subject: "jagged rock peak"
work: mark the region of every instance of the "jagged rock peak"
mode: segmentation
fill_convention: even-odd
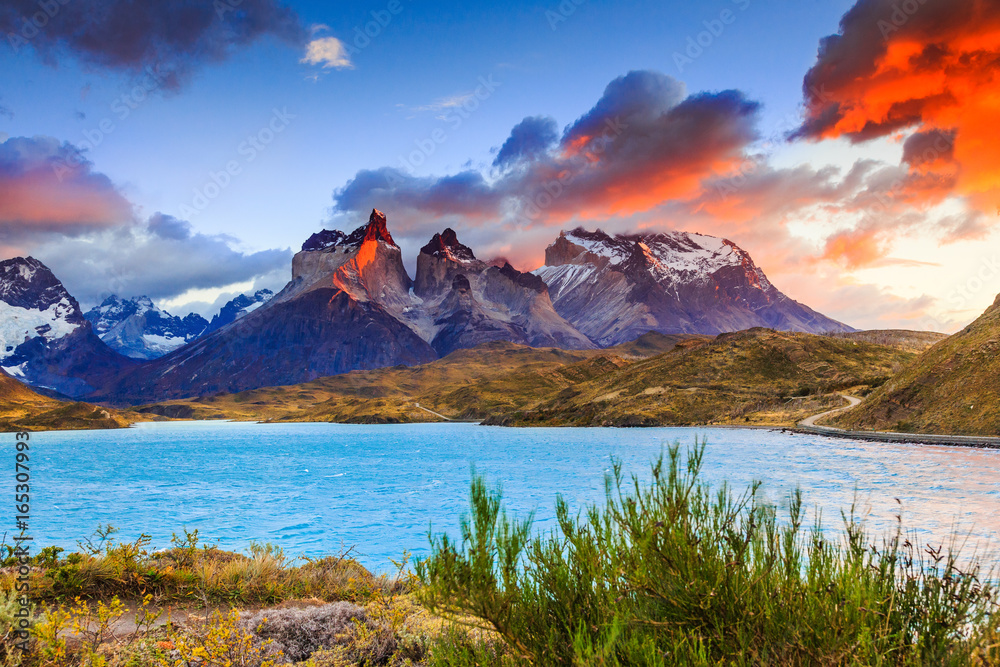
[[[509,262],[504,262],[503,266],[499,268],[499,273],[509,279],[516,284],[539,293],[546,291],[547,287],[545,282],[541,277],[531,273],[517,271]]]
[[[374,208],[367,224],[360,226],[349,235],[339,230],[323,230],[311,236],[302,246],[303,251],[325,250],[336,247],[344,247],[357,248],[367,241],[383,241],[392,246],[397,247],[387,228],[387,220],[385,214]]]
[[[369,241],[383,241],[395,247],[396,245],[387,228],[387,220],[385,214],[377,209],[373,209],[370,215],[369,221],[366,225],[355,230],[347,240],[349,243],[353,244],[359,233],[363,231],[363,235],[357,243],[359,245],[364,242]]]
[[[435,234],[428,244],[421,248],[421,253],[437,257],[443,257],[461,262],[467,262],[474,261],[476,258],[471,248],[460,243],[458,240],[456,232],[450,228],[446,228],[441,234]]]

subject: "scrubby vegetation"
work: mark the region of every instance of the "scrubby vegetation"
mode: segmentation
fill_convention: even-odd
[[[529,518],[508,517],[500,494],[479,477],[471,485],[471,514],[463,520],[461,540],[433,535],[431,555],[408,570],[405,557],[394,576],[373,576],[348,556],[293,564],[275,547],[254,547],[244,556],[200,545],[197,533],[184,533],[166,552],[150,553],[145,539],[123,544],[105,527],[68,557],[51,548],[35,557],[31,575],[36,601],[30,654],[13,649],[9,633],[0,642],[0,665],[140,667],[246,666],[455,665],[991,665],[1000,662],[1000,633],[994,574],[952,552],[922,544],[902,530],[875,541],[850,511],[836,539],[807,521],[801,494],[793,494],[781,512],[760,500],[756,485],[741,494],[706,487],[699,478],[703,446],[684,454],[675,446],[653,467],[650,482],[626,477],[618,465],[608,480],[606,503],[574,515],[562,500],[557,504],[558,530],[537,532]],[[0,579],[0,622],[9,627],[15,603],[9,593],[16,575],[8,566]]]
[[[1000,334],[1000,296],[994,304],[965,329],[936,344],[883,384],[860,406],[837,416],[829,425],[852,430],[877,430],[932,434],[1000,436]]]
[[[417,596],[436,613],[471,615],[503,637],[512,660],[538,665],[842,665],[939,665],[995,664],[1000,658],[996,590],[975,564],[963,567],[958,554],[918,545],[901,531],[875,544],[852,514],[846,514],[843,542],[831,541],[818,526],[806,530],[801,495],[790,497],[785,520],[780,522],[773,508],[759,502],[756,486],[737,498],[723,488],[714,493],[698,480],[703,448],[688,453],[686,460],[676,447],[653,468],[651,483],[625,478],[619,465],[609,480],[606,504],[573,517],[565,503],[557,505],[559,531],[533,535],[530,520],[514,520],[503,512],[500,491],[490,492],[482,479],[472,485],[472,516],[464,523],[461,543],[438,537],[431,557],[416,566],[423,583]]]

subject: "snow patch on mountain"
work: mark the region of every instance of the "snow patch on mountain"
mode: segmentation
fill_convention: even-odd
[[[142,296],[124,299],[112,294],[99,306],[86,313],[84,317],[90,322],[101,340],[120,353],[135,359],[155,359],[179,348],[202,335],[209,326],[208,321],[198,315],[192,314],[184,318],[176,317],[158,308],[148,296]]]
[[[74,311],[73,305],[67,300],[63,300],[43,310],[33,310],[10,305],[0,300],[0,358],[6,358],[21,344],[33,338],[41,337],[48,341],[56,340],[75,331],[80,325],[67,320],[66,316]]]
[[[265,289],[258,291],[252,295],[242,294],[229,301],[212,320],[206,330],[204,335],[215,331],[255,311],[270,301],[275,296],[271,290]]]
[[[48,343],[62,338],[76,331],[84,322],[80,314],[78,305],[47,267],[33,257],[11,259],[0,262],[0,361],[9,358],[21,344],[40,337]]]
[[[588,253],[607,259],[612,266],[620,266],[640,258],[645,262],[647,270],[657,282],[677,281],[688,283],[695,281],[705,281],[722,267],[743,265],[749,256],[728,240],[694,233],[676,232],[611,236],[601,231],[591,232],[579,228],[562,235],[571,243],[581,247]],[[588,263],[585,258],[580,258],[580,263]]]

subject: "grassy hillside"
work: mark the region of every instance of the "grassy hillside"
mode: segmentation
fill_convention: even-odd
[[[543,395],[546,389],[557,385],[561,387],[582,378],[578,373],[552,384],[546,378],[559,375],[560,369],[611,353],[635,360],[671,349],[678,342],[699,338],[690,336],[666,336],[654,333],[608,351],[568,351],[550,348],[537,349],[506,342],[488,343],[471,349],[457,351],[433,363],[412,367],[400,366],[369,371],[358,371],[320,379],[300,385],[266,388],[239,393],[165,402],[140,408],[141,412],[183,419],[219,419],[289,421],[328,421],[358,423],[398,423],[440,421],[439,417],[417,406],[457,419],[482,419],[492,414],[498,406],[510,407],[522,404],[526,396]],[[510,382],[494,382],[507,377],[521,377],[525,386],[511,386]]]
[[[726,424],[792,425],[800,419],[843,402],[829,393],[849,388],[878,385],[916,356],[904,349],[849,339],[758,329],[724,334],[711,341],[689,341],[664,354],[630,364],[610,368],[532,406],[494,416],[488,423],[512,425],[591,425]]]
[[[507,343],[493,343],[456,353],[428,365],[349,373],[304,384],[157,404],[139,410],[175,418],[382,423],[441,421],[432,411],[453,419],[485,420],[489,423],[511,425],[635,425],[707,423],[788,425],[842,401],[824,394],[847,387],[879,384],[916,356],[906,349],[847,339],[758,329],[719,337],[646,335],[632,343],[601,351],[573,351],[534,349]]]
[[[920,433],[935,433],[1000,436],[1000,300],[999,296],[997,301],[978,319],[964,330],[936,344],[875,392],[860,406],[835,418],[830,424],[844,428],[886,430]]]
[[[836,333],[828,334],[832,337],[896,347],[911,352],[920,353],[949,336],[945,334],[931,332],[903,330],[871,330],[869,331],[859,331],[847,333]]]
[[[2,371],[0,371],[0,432],[10,432],[22,430],[38,431],[57,430],[124,428],[136,420],[131,416],[112,409],[81,403],[64,402],[40,395]]]

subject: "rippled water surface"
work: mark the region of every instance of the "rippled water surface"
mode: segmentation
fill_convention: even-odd
[[[626,470],[648,476],[648,465],[667,443],[693,444],[697,436],[709,439],[705,460],[706,480],[716,484],[726,481],[740,490],[753,480],[762,480],[767,498],[780,503],[797,484],[802,487],[808,507],[822,510],[825,526],[839,526],[841,512],[857,497],[877,531],[890,530],[901,507],[905,526],[919,531],[922,541],[940,542],[957,530],[981,546],[987,559],[1000,562],[1000,451],[929,446],[868,443],[759,430],[669,428],[655,429],[508,429],[465,424],[370,426],[315,424],[263,425],[240,423],[196,422],[140,425],[129,430],[40,434],[32,436],[32,531],[37,543],[70,547],[102,523],[120,527],[125,538],[150,533],[155,547],[168,546],[171,533],[194,528],[223,548],[241,550],[252,541],[277,543],[293,555],[324,555],[353,545],[365,564],[382,571],[405,550],[426,554],[428,527],[456,534],[460,514],[466,510],[471,468],[504,486],[507,506],[520,513],[536,510],[540,527],[552,526],[555,495],[561,492],[575,508],[603,499],[603,480],[613,456],[622,460]],[[13,456],[13,435],[2,438],[4,454]]]

